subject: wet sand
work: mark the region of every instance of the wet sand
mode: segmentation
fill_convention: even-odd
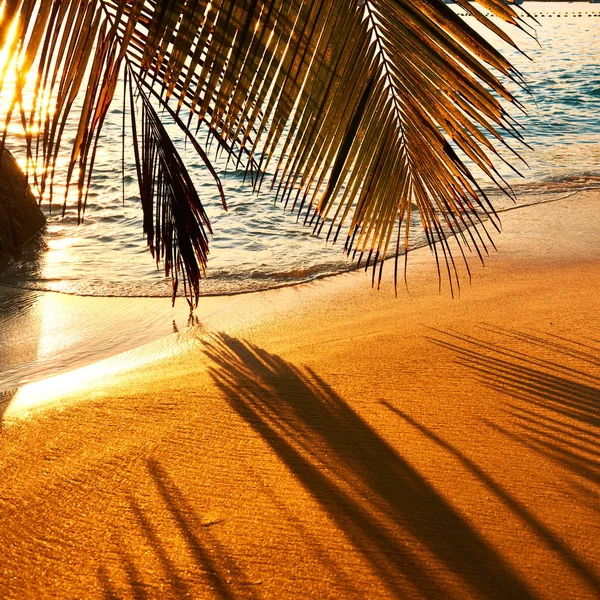
[[[23,384],[51,377],[118,354],[187,328],[190,321],[190,310],[184,298],[179,298],[174,307],[167,298],[87,297],[12,287],[0,284],[0,394]],[[224,308],[228,299],[202,298],[195,316],[200,319]]]
[[[521,209],[503,215],[504,233],[497,237],[499,252],[473,271],[473,282],[453,301],[446,289],[438,295],[434,261],[425,248],[414,253],[409,264],[410,296],[401,290],[396,300],[389,283],[376,293],[362,274],[345,275],[307,285],[233,298],[194,328],[62,376],[29,385],[5,397],[0,434],[0,589],[2,597],[113,598],[595,598],[600,597],[600,236],[599,192],[584,192],[564,201]]]

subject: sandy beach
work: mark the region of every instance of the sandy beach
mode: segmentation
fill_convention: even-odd
[[[502,234],[495,237],[498,249],[482,267],[473,263],[473,283],[464,275],[460,297],[452,299],[446,285],[439,294],[434,260],[426,248],[414,252],[409,262],[409,292],[401,288],[397,299],[388,280],[379,292],[370,289],[370,277],[357,272],[291,288],[229,298],[190,329],[80,369],[8,392],[0,409],[0,597],[5,598],[600,598],[600,192],[587,190],[565,200],[504,213]]]

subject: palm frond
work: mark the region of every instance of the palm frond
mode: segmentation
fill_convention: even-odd
[[[209,221],[192,181],[176,149],[149,98],[139,84],[135,74],[130,72],[129,77],[130,110],[140,193],[144,215],[144,230],[150,250],[158,265],[162,260],[167,276],[173,275],[173,302],[176,296],[180,274],[182,275],[186,295],[195,300],[200,295],[199,282],[205,271],[208,252],[208,242],[207,233],[212,233]],[[141,102],[139,125],[134,92],[136,92]]]
[[[496,147],[520,136],[504,105],[521,106],[506,85],[507,80],[523,86],[522,77],[499,52],[441,0],[214,0],[7,0],[0,35],[19,73],[9,117],[17,107],[27,131],[39,124],[36,140],[30,132],[28,153],[33,165],[41,156],[43,167],[35,176],[42,193],[52,182],[65,123],[78,96],[83,97],[67,178],[77,173],[80,212],[84,209],[99,134],[125,65],[142,106],[136,143],[145,231],[156,259],[164,259],[167,272],[184,274],[196,301],[208,251],[206,232],[211,230],[196,191],[153,105],[164,107],[189,138],[205,130],[234,161],[244,164],[256,189],[267,183],[318,232],[334,240],[345,231],[345,249],[373,268],[373,281],[380,280],[383,261],[392,252],[407,251],[416,214],[437,257],[439,250],[451,280],[457,278],[449,238],[456,237],[462,257],[468,249],[483,257],[490,242],[485,219],[498,229],[498,218],[467,165],[473,165],[511,194],[495,166],[504,159]],[[465,0],[457,3],[507,44],[512,40],[485,13],[522,28],[514,6],[504,0],[479,0],[484,12]],[[36,58],[35,101],[28,118],[24,111],[21,90]],[[199,134],[193,143],[203,162],[210,164]],[[133,101],[131,111],[135,124],[138,112]]]

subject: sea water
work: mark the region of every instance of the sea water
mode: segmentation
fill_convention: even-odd
[[[516,191],[518,204],[543,201],[581,187],[597,186],[600,182],[600,111],[596,110],[600,99],[600,6],[584,3],[524,3],[524,8],[540,22],[525,18],[535,29],[537,40],[512,29],[512,34],[528,58],[506,47],[505,53],[524,76],[531,92],[516,91],[529,114],[514,113],[532,150],[516,146],[528,166],[514,158],[510,159],[523,175],[522,179],[505,166],[500,170]],[[142,230],[142,217],[129,134],[127,129],[125,179],[121,176],[122,103],[118,96],[108,115],[95,167],[93,181],[83,224],[78,224],[75,206],[68,206],[64,218],[59,205],[49,212],[47,205],[48,224],[34,260],[27,255],[7,261],[0,275],[0,284],[81,295],[112,296],[170,296],[171,286],[148,253]],[[339,245],[328,245],[275,201],[275,194],[266,186],[254,193],[241,170],[236,170],[223,159],[216,160],[229,204],[229,212],[224,212],[213,178],[175,128],[170,126],[180,152],[190,170],[213,227],[207,278],[200,287],[203,295],[226,294],[258,290],[297,283],[353,268]],[[24,138],[18,122],[14,122],[8,144],[16,156],[24,157]],[[511,204],[484,181],[500,210]],[[58,167],[58,180],[66,167],[66,155]],[[73,128],[64,135],[66,142],[74,135]]]
[[[523,5],[538,22],[525,18],[535,29],[537,40],[513,29],[511,33],[528,58],[506,47],[504,51],[525,77],[530,92],[516,91],[528,111],[526,116],[513,111],[531,148],[517,147],[526,164],[510,159],[523,175],[522,179],[505,166],[500,170],[516,191],[518,204],[543,201],[579,187],[597,186],[600,182],[600,111],[596,110],[600,96],[600,6],[584,3],[552,3],[530,2]],[[64,218],[59,205],[50,212],[47,206],[48,225],[35,261],[28,255],[7,261],[0,275],[0,284],[83,295],[110,296],[169,296],[172,288],[149,254],[142,231],[142,217],[129,134],[126,130],[125,181],[121,176],[122,111],[120,97],[116,97],[105,124],[84,221],[78,225],[75,206],[68,206]],[[190,171],[213,226],[207,277],[200,290],[206,295],[246,292],[302,282],[353,268],[351,262],[343,255],[341,246],[326,244],[275,201],[275,194],[266,185],[257,194],[244,179],[244,171],[233,168],[223,159],[216,159],[230,209],[225,213],[211,176],[174,126],[169,128]],[[15,155],[23,157],[25,141],[17,121],[11,127],[9,145]],[[500,210],[511,203],[487,186]],[[66,167],[66,156],[58,167],[58,180]],[[65,141],[73,135],[73,130],[65,132]]]
[[[0,421],[5,392],[21,384],[45,378],[129,349],[186,327],[188,311],[182,298],[171,310],[171,285],[149,255],[142,231],[142,218],[130,139],[126,137],[125,181],[121,181],[122,105],[118,96],[109,113],[99,151],[84,222],[78,225],[76,210],[71,200],[64,217],[60,209],[61,187],[56,190],[58,205],[49,213],[46,232],[20,254],[0,261]],[[600,4],[532,2],[523,5],[540,23],[534,24],[537,40],[519,32],[512,32],[527,57],[505,48],[508,57],[525,76],[530,92],[517,91],[519,100],[527,107],[527,115],[515,114],[532,149],[518,148],[528,166],[513,160],[523,177],[502,166],[501,173],[515,190],[518,205],[557,200],[583,189],[600,186],[600,43]],[[213,226],[207,277],[200,288],[205,296],[246,292],[295,284],[354,268],[339,245],[329,246],[282,208],[266,185],[255,194],[241,172],[219,158],[216,162],[227,196],[230,211],[224,212],[213,179],[172,125],[178,149],[188,165]],[[25,141],[18,121],[11,125],[8,145],[17,157],[24,157]],[[482,181],[499,210],[514,208],[514,203]],[[208,297],[200,304],[197,319],[215,310]],[[67,155],[57,164],[58,180],[66,167]],[[66,143],[75,135],[72,128],[65,132]],[[424,243],[423,236],[415,238],[414,245]],[[159,297],[138,300],[123,297]]]

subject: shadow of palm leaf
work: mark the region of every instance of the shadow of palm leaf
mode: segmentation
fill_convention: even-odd
[[[353,547],[369,565],[380,581],[381,587],[399,598],[414,590],[428,597],[453,597],[442,576],[447,572],[461,580],[473,594],[489,598],[529,598],[533,595],[495,549],[400,455],[312,370],[298,368],[277,356],[247,342],[222,335],[207,342],[206,352],[213,362],[211,375],[231,406],[264,440],[304,488],[317,502]]]
[[[257,596],[239,564],[210,530],[213,523],[202,522],[194,505],[187,500],[184,494],[170,474],[156,460],[147,460],[148,474],[161,501],[161,505],[165,507],[165,521],[173,525],[192,559],[191,567],[176,553],[162,537],[160,527],[146,509],[131,496],[129,500],[132,522],[136,524],[146,547],[157,562],[163,575],[160,579],[161,595],[171,598],[185,598],[198,597],[199,593],[224,600],[251,599]],[[120,566],[125,578],[127,594],[131,597],[141,599],[156,597],[155,581],[142,573],[136,564],[136,559],[129,555],[121,543],[118,548]],[[101,566],[98,571],[98,578],[106,599],[122,597],[124,584],[112,584],[108,570]]]
[[[509,398],[505,405],[506,412],[512,417],[514,425],[510,431],[496,422],[489,425],[554,461],[574,474],[596,484],[600,483],[600,347],[592,342],[586,344],[551,334],[535,335],[488,326],[487,332],[499,340],[493,342],[449,332],[439,332],[442,337],[431,340],[456,354],[459,360],[476,372],[485,384]]]
[[[490,427],[563,468],[571,478],[571,487],[597,511],[600,504],[600,430],[600,347],[591,339],[587,343],[551,334],[533,334],[491,326],[485,326],[485,339],[449,331],[434,330],[440,335],[430,341],[454,353],[460,363],[472,369],[484,384],[506,398],[502,409],[508,418],[500,423],[488,421]],[[518,502],[506,497],[502,489],[494,490],[541,538],[550,547],[600,595],[600,579],[588,565],[532,517]]]

